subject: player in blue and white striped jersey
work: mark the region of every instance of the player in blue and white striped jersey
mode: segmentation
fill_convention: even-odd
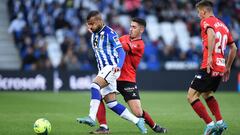
[[[103,27],[99,32],[95,33],[92,34],[91,43],[92,41],[92,47],[95,53],[96,61],[97,59],[98,67],[99,71],[104,67],[107,65],[117,66],[118,62],[120,61],[123,62],[122,58],[120,56],[120,60],[119,60],[117,51],[120,53],[125,53],[120,51],[122,51],[122,46],[119,40],[118,41],[118,36],[111,28],[107,26],[103,26]],[[119,62],[118,68],[119,67],[121,66]]]
[[[120,42],[116,33],[109,27],[105,25],[102,19],[101,15],[99,11],[91,11],[87,17],[87,22],[88,30],[93,34],[91,39],[92,45],[98,65],[99,72],[97,76],[91,85],[91,100],[90,105],[89,116],[82,118],[77,118],[77,121],[80,123],[86,124],[90,126],[96,126],[96,117],[98,110],[100,102],[103,98],[109,108],[123,118],[135,123],[142,133],[147,133],[147,129],[145,127],[143,118],[138,118],[131,113],[126,107],[117,102],[116,97],[117,88],[116,87],[116,81],[120,74],[121,69],[125,58],[125,53]]]

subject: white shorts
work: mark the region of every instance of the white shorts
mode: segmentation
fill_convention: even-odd
[[[101,89],[101,94],[103,97],[109,94],[110,93],[118,92],[117,89],[117,85],[116,81],[120,75],[120,71],[115,73],[114,72],[114,66],[109,65],[105,66],[101,71],[100,70],[97,76],[101,77],[106,80],[109,84],[109,85]]]

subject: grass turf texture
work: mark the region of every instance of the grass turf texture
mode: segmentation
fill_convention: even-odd
[[[33,124],[38,118],[44,117],[48,119],[52,126],[51,135],[88,135],[88,132],[96,129],[98,127],[90,127],[76,123],[76,118],[79,117],[87,116],[89,109],[89,105],[90,97],[89,92],[61,92],[58,94],[50,92],[0,92],[0,135],[34,135]],[[203,130],[205,127],[204,123],[194,112],[191,107],[187,102],[186,97],[186,92],[141,92],[142,104],[143,108],[148,111],[156,122],[168,128],[168,135],[196,135],[203,134]],[[217,92],[215,95],[219,102],[223,116],[229,127],[229,128],[225,135],[238,135],[240,131],[239,129],[240,121],[240,96],[238,93],[228,92]],[[112,134],[117,135],[131,135],[140,134],[140,133],[135,125],[127,121],[122,119],[108,109],[107,112],[108,123]],[[148,128],[148,135],[155,134],[152,130]],[[119,94],[118,100],[126,105]]]

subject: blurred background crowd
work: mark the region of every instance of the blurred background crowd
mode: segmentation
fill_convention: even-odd
[[[145,42],[145,53],[138,70],[151,70],[156,71],[166,69],[186,69],[186,66],[194,69],[198,68],[201,61],[202,53],[202,49],[200,33],[199,19],[194,6],[197,1],[191,0],[8,0],[8,6],[10,23],[8,32],[13,34],[15,44],[19,51],[20,56],[22,60],[22,69],[27,70],[50,69],[55,68],[71,70],[78,70],[83,71],[96,70],[96,64],[94,55],[91,48],[90,39],[91,35],[87,30],[85,23],[86,16],[90,10],[97,10],[101,11],[105,20],[106,24],[113,28],[120,36],[128,33],[131,18],[138,16],[146,19],[147,25],[143,38]],[[236,0],[212,0],[215,4],[214,11],[216,16],[222,20],[230,29],[236,44],[240,47],[240,1]],[[240,52],[238,48],[237,58],[234,62],[234,68],[240,68]]]

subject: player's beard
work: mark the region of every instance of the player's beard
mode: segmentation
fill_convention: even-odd
[[[129,35],[130,35],[130,39],[131,39],[135,38],[133,36],[133,32],[130,32]]]
[[[101,25],[97,25],[99,26],[92,32],[97,33],[103,28],[103,27],[102,23]]]
[[[136,37],[136,32],[135,34],[132,32],[130,32],[129,35],[130,35],[130,39],[135,39]]]

